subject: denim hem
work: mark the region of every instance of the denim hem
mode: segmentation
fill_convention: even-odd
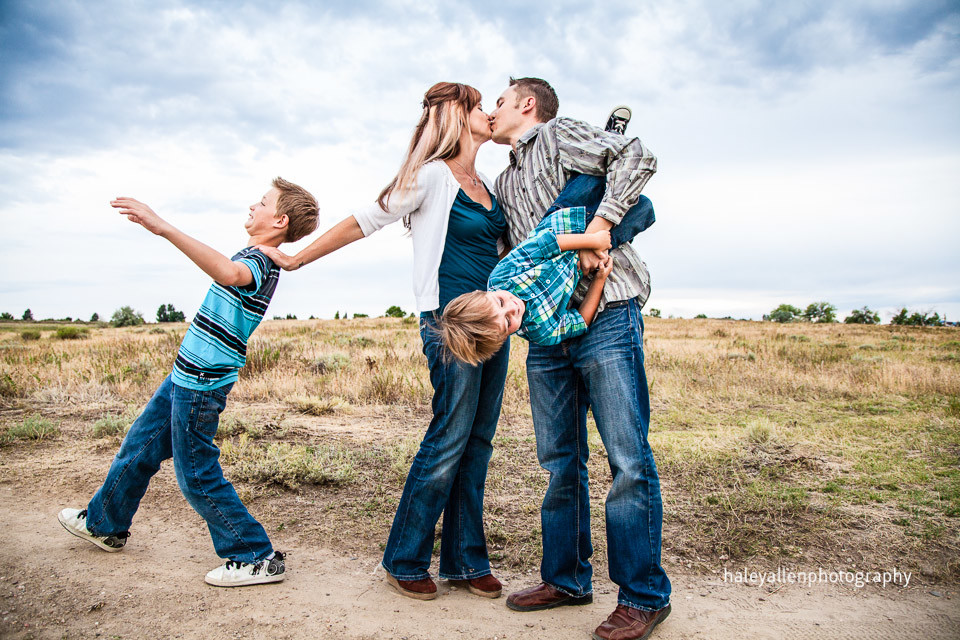
[[[576,598],[580,598],[592,594],[592,588],[584,593],[578,595],[548,582],[544,581],[544,583],[556,590],[568,596]]]
[[[389,574],[394,578],[398,580],[407,581],[415,581],[430,578],[429,572],[425,572],[421,574],[403,575],[405,574],[395,574],[391,571],[381,562],[381,567]]]
[[[622,598],[618,598],[618,604],[639,610],[651,612],[658,611],[670,605],[669,598],[667,602],[660,607],[652,607],[642,606],[629,601],[621,597]]]
[[[469,580],[479,578],[487,575],[491,575],[493,571],[489,570],[466,574],[453,575],[441,572],[438,573],[439,578],[446,580]]]

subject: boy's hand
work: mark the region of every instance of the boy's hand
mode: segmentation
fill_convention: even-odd
[[[585,274],[591,274],[596,271],[603,259],[608,255],[606,251],[585,249],[578,252],[578,263],[581,273]]]
[[[599,266],[598,266],[595,278],[598,280],[605,280],[609,276],[612,271],[614,261],[612,256],[606,254],[606,257],[601,261]]]
[[[280,251],[278,248],[265,245],[258,245],[255,247],[269,257],[273,262],[286,271],[293,271],[299,268],[301,265],[296,259]]]
[[[139,224],[154,234],[161,235],[171,227],[161,218],[147,205],[132,198],[126,197],[118,197],[110,203],[112,207],[119,209],[119,213],[126,216],[131,221]]]
[[[611,248],[611,239],[609,230],[600,230],[598,231],[587,234],[590,238],[593,249],[599,251],[605,251]]]

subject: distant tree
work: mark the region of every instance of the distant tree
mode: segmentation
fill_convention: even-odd
[[[906,307],[902,307],[900,311],[891,318],[890,325],[907,325],[909,318],[909,313]]]
[[[11,313],[7,312],[2,312],[4,313],[0,313],[0,320],[14,320],[14,317]]]
[[[353,318],[366,318],[370,316],[368,314],[360,313],[354,313],[353,316]]]
[[[707,319],[708,316],[706,314],[700,313],[695,316],[695,319]]]
[[[844,319],[844,323],[851,324],[869,324],[867,325],[879,324],[880,320],[879,314],[871,310],[866,305],[861,309],[855,309]]]
[[[34,319],[32,312],[28,307],[24,312],[22,316],[22,320],[27,321],[33,321]]]
[[[111,319],[111,324],[116,327],[133,326],[144,324],[145,321],[141,313],[134,310],[129,306],[124,306],[114,312]]]
[[[287,313],[284,319],[289,320],[297,320],[297,316],[295,314]]]
[[[649,316],[652,317],[660,318],[661,316],[661,310],[656,308],[651,308],[649,311]]]
[[[385,317],[390,317],[403,318],[407,314],[399,306],[393,305],[388,308],[385,313]]]
[[[822,301],[809,304],[803,314],[803,319],[810,322],[821,323],[831,323],[836,322],[836,307],[828,302]]]
[[[334,318],[335,320],[339,320],[340,319],[340,315],[338,310],[335,314]]]
[[[183,312],[177,311],[172,304],[163,304],[158,308],[157,315],[157,322],[165,323],[166,322],[181,322],[185,321],[185,316]]]
[[[99,316],[97,312],[93,313],[90,319],[91,323],[95,322],[99,322]]]
[[[781,304],[768,315],[764,318],[776,322],[783,323],[794,322],[802,316],[802,311],[798,308],[788,304]]]
[[[931,313],[927,312],[923,313],[919,312],[914,312],[908,320],[907,324],[914,326],[943,326],[943,322],[938,313]]]

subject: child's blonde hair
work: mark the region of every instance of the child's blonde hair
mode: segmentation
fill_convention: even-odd
[[[474,291],[459,296],[447,304],[443,313],[439,320],[438,329],[441,338],[449,353],[458,360],[470,365],[476,365],[490,359],[495,355],[508,337],[498,325],[493,313],[493,306],[485,291]]]

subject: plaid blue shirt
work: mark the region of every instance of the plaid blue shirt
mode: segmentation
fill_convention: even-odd
[[[553,345],[586,332],[588,327],[578,309],[567,309],[581,274],[577,266],[577,251],[561,252],[556,235],[561,234],[584,233],[586,212],[583,206],[559,210],[543,218],[524,241],[517,245],[494,269],[489,278],[488,290],[506,290],[526,302],[526,309],[517,334],[540,345]]]

